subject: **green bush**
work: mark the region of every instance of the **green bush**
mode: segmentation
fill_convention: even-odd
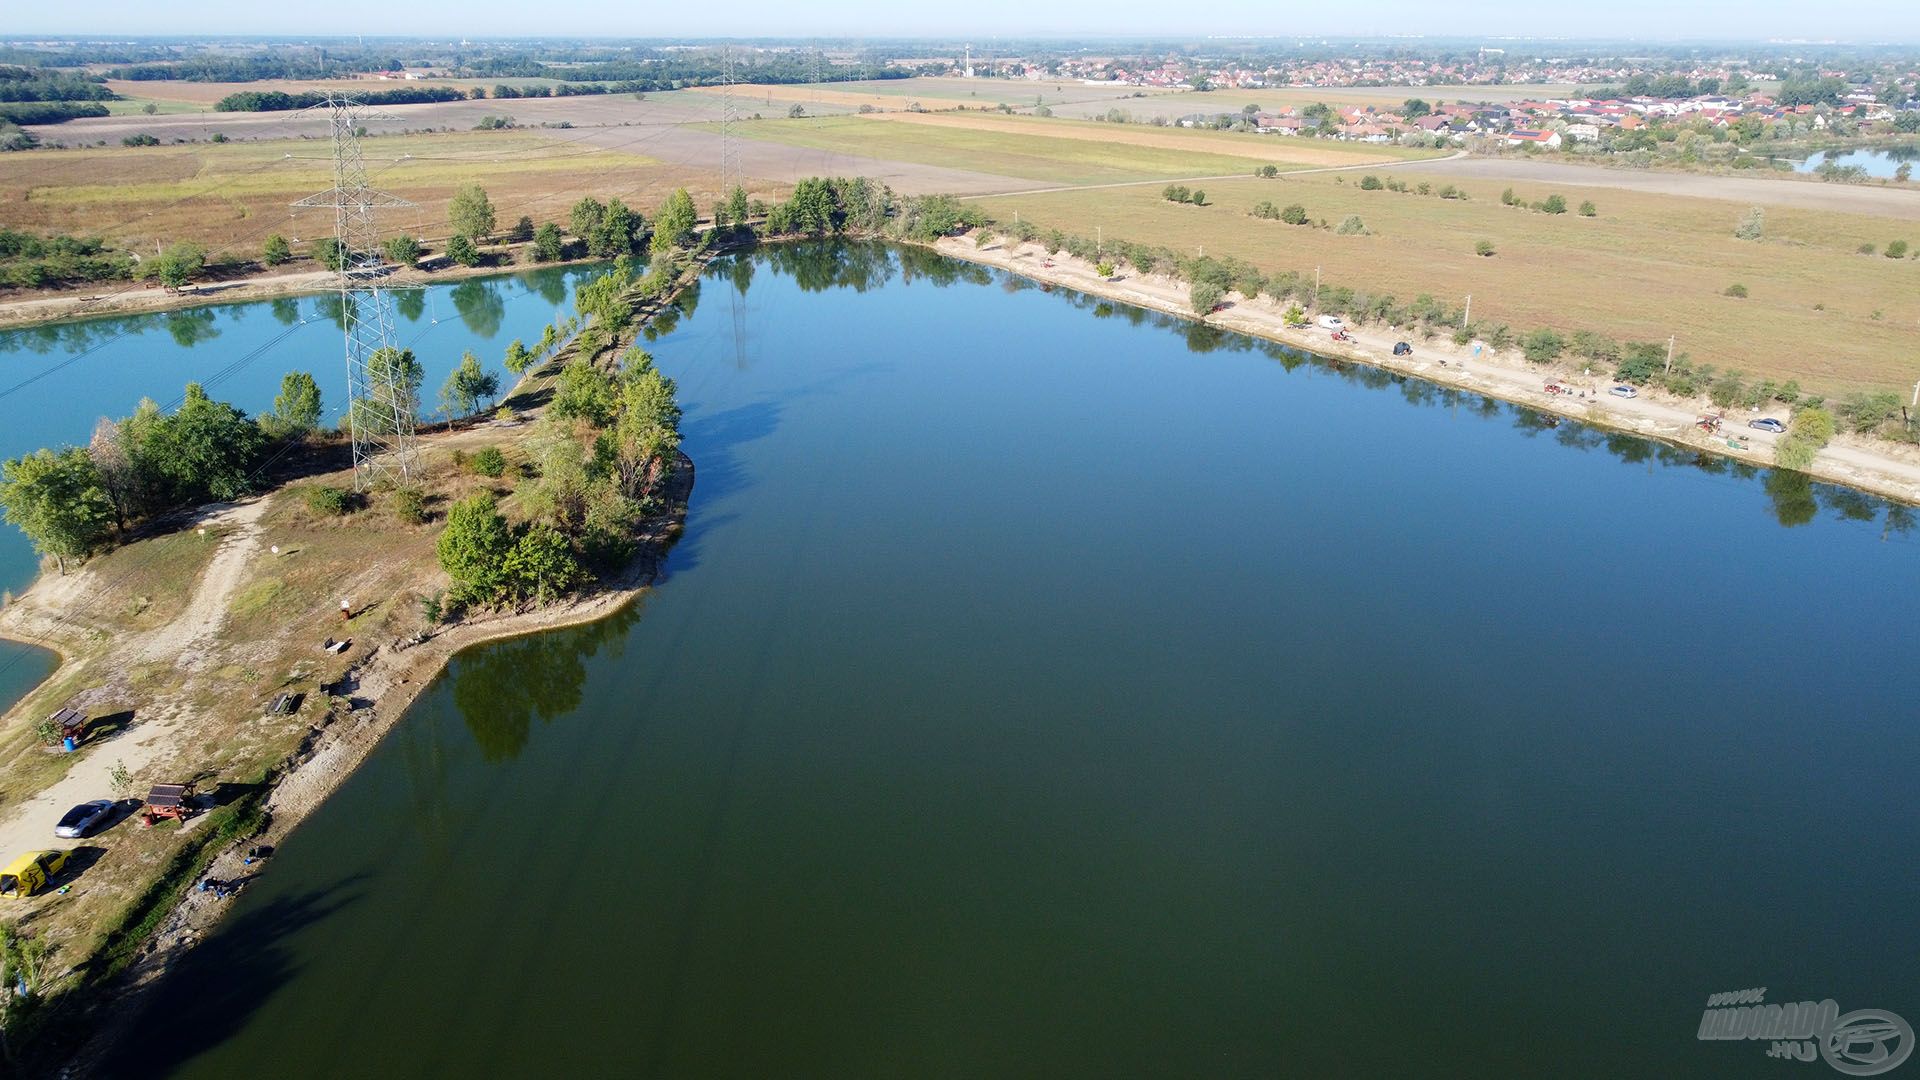
[[[1280,214],[1280,220],[1289,225],[1304,225],[1308,223],[1308,214],[1304,206],[1297,204],[1291,204],[1282,210]]]
[[[1549,329],[1539,329],[1530,333],[1523,339],[1522,346],[1524,356],[1530,363],[1548,363],[1559,357],[1566,347],[1566,341],[1556,332]]]
[[[354,507],[354,494],[343,488],[321,485],[307,487],[303,492],[306,505],[313,513],[326,516],[340,516],[349,513]]]
[[[425,523],[429,517],[424,496],[417,488],[405,487],[394,490],[393,496],[393,509],[396,516],[403,522],[414,525]]]
[[[1892,259],[1900,259],[1906,257],[1909,247],[1908,242],[1904,240],[1896,240],[1888,243],[1884,251],[1885,257]]]
[[[1735,283],[1728,286],[1724,291],[1724,295],[1728,297],[1746,299],[1749,295],[1747,287],[1739,283]]]
[[[1580,216],[1592,218],[1597,216],[1597,208],[1592,201],[1583,201],[1580,205],[1578,211]]]
[[[1336,230],[1337,235],[1366,235],[1368,231],[1360,217],[1356,215],[1349,215],[1340,224]]]
[[[1383,186],[1381,180],[1375,175],[1369,174],[1363,177],[1360,186],[1362,190],[1380,190]]]
[[[1475,247],[1475,254],[1482,257],[1493,257],[1496,253],[1496,249],[1491,240],[1483,239],[1476,242]]]
[[[469,463],[474,473],[491,478],[500,478],[506,470],[506,460],[500,448],[489,446],[477,451]]]

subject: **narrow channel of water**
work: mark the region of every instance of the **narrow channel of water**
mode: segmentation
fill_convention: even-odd
[[[687,405],[685,448],[699,466],[690,522],[661,587],[621,619],[466,653],[234,906],[126,1045],[121,1071],[149,1075],[1048,1076],[1755,1076],[1770,1066],[1763,1043],[1705,1043],[1695,1037],[1708,994],[1766,985],[1769,1001],[1822,1000],[1920,1017],[1911,913],[1920,902],[1910,632],[1920,572],[1912,514],[1865,496],[1592,429],[1363,368],[1338,365],[911,251],[824,245],[774,249],[716,269],[693,315],[653,345]]]

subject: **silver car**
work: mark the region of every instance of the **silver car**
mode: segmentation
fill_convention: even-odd
[[[111,800],[97,800],[78,805],[70,810],[56,825],[55,832],[57,838],[74,839],[86,837],[108,819],[115,805]]]

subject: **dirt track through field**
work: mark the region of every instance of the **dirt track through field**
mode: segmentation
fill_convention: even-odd
[[[916,124],[1046,138],[1148,147],[1178,151],[1242,157],[1252,160],[1325,166],[1392,163],[1400,160],[1392,156],[1342,149],[1340,145],[1298,138],[1233,136],[1122,124],[1088,127],[1072,123],[1052,123],[982,114],[894,112],[864,117],[875,122]]]
[[[1429,163],[1420,170],[1434,175],[1534,183],[1553,183],[1722,200],[1757,205],[1769,205],[1920,220],[1920,189],[1872,185],[1852,185],[1763,177],[1749,177],[1600,167],[1560,162],[1523,159],[1470,157]]]

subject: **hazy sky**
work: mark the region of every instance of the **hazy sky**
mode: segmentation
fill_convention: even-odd
[[[506,35],[628,36],[697,35],[969,36],[1157,34],[1195,40],[1208,34],[1368,36],[1393,33],[1667,39],[1763,40],[1772,38],[1920,41],[1920,4],[1909,0],[1873,0],[1852,4],[1813,4],[1798,0],[1699,0],[1623,0],[1597,5],[1541,3],[1537,0],[1471,0],[1444,4],[1428,0],[1357,0],[1343,4],[1281,5],[1268,0],[1217,0],[1198,6],[1082,0],[970,0],[964,3],[932,4],[847,0],[797,4],[789,0],[737,0],[729,6],[682,3],[633,4],[563,0],[332,0],[323,4],[262,3],[256,0],[95,0],[82,4],[51,4],[12,0],[0,35],[64,34],[104,37],[161,34],[385,34],[482,37]],[[730,26],[722,23],[723,9],[736,17]]]

